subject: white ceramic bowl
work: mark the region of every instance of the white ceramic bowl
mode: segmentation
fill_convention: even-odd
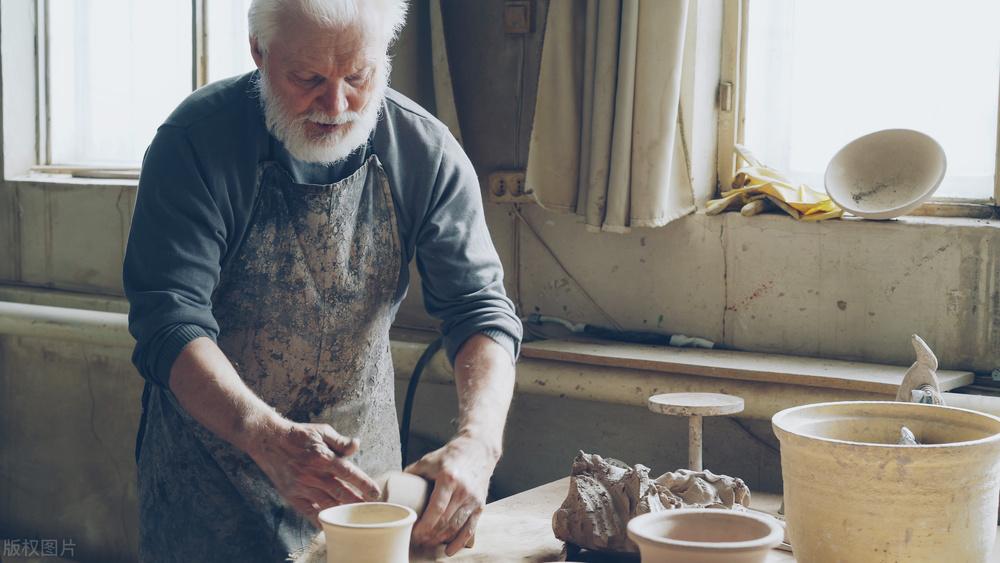
[[[632,519],[628,525],[628,536],[639,546],[642,563],[763,563],[770,550],[780,544],[784,536],[784,530],[776,519],[761,514],[720,509],[689,508],[685,509],[673,509],[650,513]]]
[[[932,138],[920,132],[906,129],[888,129],[863,136],[849,143],[837,152],[827,167],[824,180],[826,189],[832,200],[846,211],[858,216],[871,219],[890,219],[910,212],[932,196],[944,177],[946,169],[946,156],[941,146]]]

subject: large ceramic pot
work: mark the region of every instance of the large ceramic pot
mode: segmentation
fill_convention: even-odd
[[[1000,488],[1000,418],[962,409],[924,404],[884,402],[843,402],[813,404],[787,409],[776,414],[771,421],[781,444],[785,513],[792,548],[797,560],[813,563],[862,562],[883,563],[908,562],[986,562],[995,539]],[[912,430],[920,445],[897,445],[903,425]]]

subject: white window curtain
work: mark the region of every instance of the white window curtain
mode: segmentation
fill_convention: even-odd
[[[441,0],[430,0],[430,17],[432,68],[436,111],[436,115],[443,123],[447,125],[459,143],[463,143],[454,96],[452,77],[449,64],[444,33]]]
[[[547,17],[526,180],[540,205],[548,209],[579,214],[589,230],[626,232],[632,227],[658,227],[696,210],[680,113],[681,81],[689,0],[551,0]]]

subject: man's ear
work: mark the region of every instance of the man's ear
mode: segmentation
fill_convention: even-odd
[[[263,66],[263,54],[260,48],[258,40],[254,36],[249,38],[250,45],[251,55],[258,69],[262,70]]]

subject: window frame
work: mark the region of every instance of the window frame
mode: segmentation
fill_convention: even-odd
[[[140,167],[114,167],[80,164],[69,164],[53,162],[50,136],[51,120],[49,116],[51,100],[49,94],[50,44],[50,31],[48,15],[50,11],[50,0],[35,0],[36,19],[35,50],[36,84],[36,164],[29,169],[31,173],[69,176],[74,178],[138,180]],[[192,59],[191,92],[207,84],[208,69],[207,46],[207,0],[190,0],[192,13],[191,25]]]
[[[752,0],[724,0],[723,14],[721,66],[717,100],[718,120],[717,172],[718,176],[718,189],[731,185],[735,174],[737,159],[734,152],[734,145],[743,141],[745,125],[746,62],[749,10]],[[1000,217],[1000,111],[998,117],[993,194],[992,199],[934,197],[909,215],[951,217],[994,218]],[[996,102],[1000,110],[1000,94]]]

